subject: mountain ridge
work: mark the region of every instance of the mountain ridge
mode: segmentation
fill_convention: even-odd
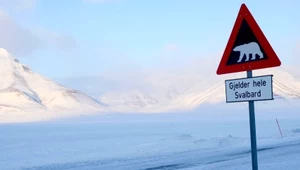
[[[134,76],[128,76],[134,79],[123,77],[119,79],[115,77],[111,80],[107,77],[102,80],[110,83],[104,92],[101,87],[106,85],[102,81],[98,81],[99,76],[86,78],[94,83],[89,84],[78,79],[78,84],[76,79],[72,79],[73,84],[79,85],[73,88],[72,83],[68,85],[63,85],[69,83],[58,83],[33,71],[27,66],[21,63],[4,49],[0,49],[0,67],[1,71],[0,76],[0,120],[15,120],[23,118],[30,120],[38,120],[80,115],[91,113],[154,113],[171,112],[192,111],[203,106],[218,107],[225,104],[225,91],[224,80],[230,79],[246,77],[246,73],[242,72],[218,76],[214,72],[199,68],[197,71],[191,70],[187,73],[170,73],[172,72],[153,74],[149,74],[137,80]],[[287,69],[283,67],[278,67],[253,71],[253,76],[260,75],[274,74],[273,79],[274,97],[277,102],[271,101],[261,102],[263,107],[265,103],[278,108],[280,104],[284,104],[283,108],[293,103],[296,105],[300,103],[300,79],[296,75],[291,73],[291,69]]]
[[[0,76],[1,80],[0,87],[0,105],[2,111],[8,111],[4,107],[14,108],[27,112],[40,112],[45,111],[60,112],[93,111],[99,111],[103,110],[104,105],[82,92],[77,90],[67,88],[53,81],[52,80],[34,72],[27,66],[21,63],[4,49],[0,49],[0,67],[2,72]]]
[[[158,85],[154,85],[154,91],[143,91],[134,87],[133,89],[139,92],[140,97],[143,93],[145,98],[150,94],[151,94],[153,100],[157,100],[156,104],[146,103],[142,104],[145,106],[138,109],[134,108],[130,109],[125,106],[126,100],[122,101],[118,100],[120,109],[129,110],[133,112],[138,110],[140,112],[156,112],[191,111],[198,108],[203,104],[213,105],[220,104],[225,104],[225,86],[224,81],[228,79],[243,78],[247,75],[243,72],[238,72],[240,73],[229,74],[221,76],[214,75],[214,73],[208,74],[204,76],[195,77],[195,82],[193,79],[191,83],[185,83],[189,85],[185,88],[181,88],[175,84],[163,85],[167,88]],[[271,68],[253,71],[253,76],[266,75],[273,74],[273,85],[274,99],[281,101],[284,103],[295,101],[293,102],[299,102],[300,96],[300,79],[299,79],[288,71],[283,67],[279,67],[275,68]],[[111,98],[107,97],[108,98],[101,101],[109,105],[117,99],[112,97]],[[170,98],[166,97],[171,90],[177,92]],[[265,103],[269,103],[269,106],[279,102],[267,101]],[[149,83],[155,84],[156,80],[154,79]],[[132,95],[130,91],[126,91],[127,95]],[[186,79],[178,77],[178,81]],[[168,73],[165,78],[171,77]],[[147,101],[143,99],[139,101]],[[165,79],[161,78],[162,74],[159,79]],[[102,95],[106,97],[106,94]]]

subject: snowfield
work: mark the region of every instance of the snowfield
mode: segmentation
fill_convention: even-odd
[[[214,120],[211,115],[196,113],[174,113],[149,115],[123,114],[113,114],[98,116],[84,116],[76,118],[49,122],[35,123],[0,124],[0,167],[4,170],[97,170],[125,169],[142,170],[177,169],[192,170],[196,169],[205,170],[223,169],[227,170],[238,169],[246,170],[251,168],[250,142],[249,138],[250,134],[247,110],[241,110],[240,114],[214,114]],[[258,112],[257,125],[258,151],[259,168],[266,170],[297,169],[300,165],[300,116],[278,119],[283,133],[283,138],[281,138],[276,122],[276,118],[270,113],[264,113]],[[281,113],[286,114],[293,115],[288,113]]]

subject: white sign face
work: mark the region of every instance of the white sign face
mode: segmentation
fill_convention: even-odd
[[[227,80],[225,82],[226,97],[226,101],[227,103],[236,102],[255,101],[266,100],[273,100],[273,75],[268,75],[264,76],[259,76],[250,78],[246,78]]]

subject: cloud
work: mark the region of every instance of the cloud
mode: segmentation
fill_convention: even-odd
[[[185,47],[175,43],[170,43],[162,45],[161,49],[154,57],[158,59],[152,63],[153,64],[145,69],[145,71],[156,74],[164,73],[187,74],[197,74],[201,75],[206,73],[203,72],[206,72],[214,74],[222,54],[218,51],[212,52],[207,52],[197,51],[191,48]]]
[[[122,1],[120,0],[83,0],[83,2],[90,3],[103,3],[101,4],[106,3],[114,3]]]
[[[0,0],[0,7],[7,9],[9,8],[12,9],[20,11],[21,10],[35,9],[36,6],[38,2],[38,0]]]
[[[183,50],[179,48],[178,44],[170,43],[162,46],[162,50],[158,53],[160,60],[159,58],[158,65],[166,66],[169,65],[174,65],[172,64],[176,63],[175,65],[181,64],[183,57],[182,59],[183,54]]]
[[[36,35],[31,31],[29,29],[23,28],[16,24],[5,12],[0,10],[0,47],[6,49],[10,52],[15,55],[28,55],[39,48],[41,43],[41,41],[37,35]]]
[[[164,47],[164,51],[167,52],[175,52],[179,50],[179,48],[177,44],[166,44]]]
[[[0,48],[4,48],[17,57],[21,57],[30,55],[37,50],[42,49],[48,48],[52,48],[60,50],[64,52],[67,52],[77,47],[77,42],[72,36],[58,33],[45,29],[32,29],[24,28],[19,25],[4,11],[0,10]]]
[[[296,61],[294,64],[299,65],[300,63],[300,41],[298,41],[298,42],[295,46],[293,59],[294,57]]]
[[[42,42],[44,47],[56,48],[57,49],[64,51],[72,50],[78,46],[77,42],[72,36],[55,32],[48,30],[44,28],[39,28],[35,31]]]

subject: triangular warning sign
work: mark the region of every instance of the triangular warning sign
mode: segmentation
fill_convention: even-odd
[[[223,55],[216,73],[219,75],[224,74],[245,71],[280,66],[281,62],[271,46],[252,15],[248,9],[245,4],[242,4],[240,9],[232,31],[228,42]]]

